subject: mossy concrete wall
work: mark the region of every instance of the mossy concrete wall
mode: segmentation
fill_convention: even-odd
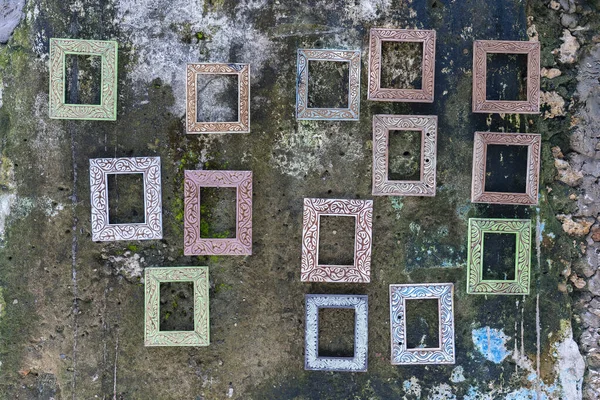
[[[350,399],[526,399],[580,399],[584,365],[572,333],[570,266],[581,253],[582,240],[570,238],[556,215],[573,213],[577,191],[566,182],[574,171],[560,162],[562,181],[557,181],[555,163],[569,148],[577,69],[577,42],[592,41],[590,30],[575,28],[593,23],[594,5],[574,5],[575,37],[560,25],[572,3],[539,1],[361,0],[352,1],[180,0],[81,0],[77,1],[39,0],[26,3],[24,17],[8,42],[0,46],[0,153],[0,225],[3,229],[0,256],[0,394],[7,399]],[[370,284],[306,284],[299,281],[303,197],[371,198],[372,116],[380,113],[438,115],[437,195],[432,198],[375,197],[374,203],[372,276]],[[94,243],[90,235],[89,157],[161,156],[164,237],[163,241]],[[254,172],[252,257],[187,257],[183,255],[183,171],[187,169],[246,169]],[[119,101],[117,122],[68,121],[48,119],[48,44],[51,37],[115,40],[119,43]],[[456,366],[390,366],[388,284],[413,282],[455,282]],[[144,288],[142,278],[146,266],[208,265],[211,271],[211,346],[204,348],[145,348],[143,344]],[[542,78],[543,113],[539,116],[489,115],[471,113],[472,43],[475,39],[540,40],[543,68],[560,70],[563,75]],[[470,203],[472,139],[475,131],[541,132],[543,139],[540,204],[536,207],[496,206]],[[531,294],[525,297],[466,295],[466,236],[468,217],[530,218],[534,227]],[[435,103],[429,104],[366,102],[368,29],[378,26],[437,30]],[[360,374],[304,372],[304,295],[308,293],[352,293],[369,295],[369,372]],[[251,134],[191,136],[183,132],[185,63],[196,61],[251,63]],[[297,47],[362,49],[361,117],[359,122],[298,122],[294,116]],[[127,198],[127,187],[118,187],[120,197]]]

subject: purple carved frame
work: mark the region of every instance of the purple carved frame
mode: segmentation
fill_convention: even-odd
[[[526,134],[483,132],[476,132],[474,141],[473,162],[471,201],[481,203],[514,204],[512,205],[538,205],[538,200],[539,175],[540,163],[541,141],[541,135],[537,134]],[[496,145],[516,145],[527,146],[528,150],[527,161],[526,184],[525,193],[495,192],[489,192],[485,191],[487,147],[489,144]]]
[[[252,171],[233,171],[213,170],[209,171],[199,170],[186,170],[184,178],[184,255],[252,255]],[[200,231],[200,187],[236,187],[236,238],[201,238]]]
[[[538,41],[512,41],[478,40],[474,42],[473,57],[473,96],[472,111],[476,113],[500,113],[533,114],[539,113],[540,101],[540,45]],[[515,54],[527,54],[527,99],[523,101],[519,100],[486,100],[487,56],[490,53]]]
[[[433,30],[416,30],[381,28],[372,28],[370,31],[368,85],[368,99],[378,101],[415,102],[425,102],[430,103],[434,101],[435,61],[435,52],[436,32]],[[381,78],[382,56],[381,49],[383,41],[408,42],[419,42],[423,44],[422,74],[422,89],[408,89],[386,88],[381,88]]]
[[[301,282],[345,282],[366,283],[370,282],[370,273],[372,234],[373,200],[322,199],[305,198],[304,203],[301,268]],[[320,216],[351,216],[355,218],[355,231],[354,260],[353,265],[323,265],[318,263]]]

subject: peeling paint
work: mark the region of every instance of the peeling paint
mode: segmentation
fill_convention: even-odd
[[[450,379],[453,383],[459,383],[465,381],[464,372],[464,370],[462,366],[457,366],[457,367],[453,369]]]
[[[503,329],[500,330],[488,327],[481,328],[472,330],[472,336],[473,342],[477,350],[488,360],[498,364],[502,362],[505,358],[511,354],[511,352],[507,350],[506,344],[510,337],[504,334]]]

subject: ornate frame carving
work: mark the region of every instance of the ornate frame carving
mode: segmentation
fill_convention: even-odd
[[[435,30],[402,29],[384,28],[371,28],[370,33],[369,56],[368,87],[368,99],[375,101],[412,102],[423,102],[430,103],[434,101],[435,62],[435,50],[436,34]],[[381,88],[381,68],[382,58],[381,47],[383,41],[406,42],[418,42],[423,43],[422,78],[422,89],[407,89],[385,88]]]
[[[208,346],[210,342],[209,305],[209,267],[195,267],[154,267],[145,269],[145,321],[144,342],[145,346]],[[194,288],[194,331],[160,331],[160,284],[166,282],[193,282]]]
[[[531,222],[527,220],[497,219],[485,219],[469,218],[468,239],[467,284],[467,294],[492,294],[515,295],[529,295],[531,252]],[[483,273],[484,233],[510,233],[516,235],[515,274],[515,280],[483,280]]]
[[[114,121],[117,117],[117,72],[118,46],[116,41],[110,41],[50,38],[49,89],[49,117],[53,119],[98,120]],[[97,56],[101,57],[101,100],[99,105],[87,104],[69,104],[65,103],[66,73],[65,56],[68,54]]]
[[[160,157],[136,157],[134,158],[106,158],[90,159],[91,219],[92,241],[140,240],[162,239],[161,176]],[[143,174],[144,192],[144,199],[145,223],[110,224],[109,219],[108,186],[107,174],[134,174],[139,173]]]
[[[540,105],[540,43],[536,41],[509,41],[487,40],[475,40],[473,47],[473,96],[472,111],[476,113],[504,113],[527,114],[538,114]],[[527,54],[527,99],[523,101],[519,100],[486,100],[487,63],[487,53],[518,54]]]
[[[371,247],[372,243],[372,226],[373,200],[322,199],[304,198],[304,204],[301,269],[301,282],[343,282],[366,283],[370,282]],[[354,261],[353,265],[323,265],[318,263],[320,216],[350,216],[355,217],[355,230]]]
[[[473,158],[472,187],[471,198],[471,202],[522,205],[538,205],[539,172],[540,167],[541,139],[541,135],[537,134],[522,134],[487,132],[475,132]],[[527,146],[528,150],[527,162],[526,183],[525,193],[497,192],[491,192],[485,191],[487,148],[489,144],[496,145],[518,145]]]
[[[185,170],[184,177],[184,255],[252,255],[252,171],[199,170]],[[200,187],[236,187],[236,238],[201,238],[200,233]]]
[[[390,285],[391,357],[391,365],[455,364],[454,303],[453,298],[453,283],[424,283],[416,284]],[[439,335],[440,345],[436,348],[407,348],[406,339],[407,326],[405,317],[406,313],[406,299],[437,299],[439,314]]]
[[[435,196],[436,188],[436,162],[437,140],[437,116],[377,115],[373,115],[373,178],[372,195],[414,196]],[[388,175],[389,149],[389,134],[390,130],[421,130],[421,148],[420,177],[419,181],[389,180]]]
[[[191,63],[187,65],[186,74],[186,133],[191,134],[214,133],[250,133],[250,64],[216,63]],[[225,122],[201,122],[197,121],[197,74],[232,75],[237,75],[238,79],[238,120]]]
[[[364,295],[310,294],[305,295],[306,305],[305,350],[305,370],[360,372],[366,372],[368,363],[368,296]],[[320,357],[318,353],[319,341],[319,312],[320,308],[346,308],[355,310],[354,349],[354,357]]]
[[[359,120],[360,108],[360,50],[335,50],[313,49],[298,49],[297,58],[296,112],[296,120]],[[308,81],[309,77],[308,66],[309,61],[320,61],[349,62],[348,108],[308,108]]]

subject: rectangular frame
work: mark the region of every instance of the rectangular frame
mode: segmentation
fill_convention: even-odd
[[[209,271],[208,267],[191,266],[193,267],[182,266],[184,267],[153,267],[145,269],[145,319],[144,342],[145,346],[208,346],[210,342],[209,303]],[[160,284],[166,282],[193,282],[194,288],[194,331],[160,331]]]
[[[473,156],[472,184],[471,201],[478,203],[488,203],[522,205],[538,205],[539,175],[541,151],[541,134],[523,134],[488,132],[475,132]],[[494,145],[502,145],[527,146],[528,150],[527,161],[526,184],[525,193],[499,192],[491,192],[485,191],[485,187],[487,156],[487,146],[491,144]]]
[[[113,41],[70,39],[50,38],[49,87],[49,117],[53,119],[96,120],[114,121],[117,117],[117,69],[118,47],[117,42]],[[99,105],[87,104],[66,104],[66,65],[65,58],[67,54],[97,56],[101,57],[101,78],[100,89],[101,99]]]
[[[368,84],[368,99],[375,101],[406,102],[421,102],[432,103],[434,100],[435,76],[435,50],[436,34],[435,30],[404,29],[382,28],[371,28],[370,32]],[[423,43],[422,76],[422,85],[420,89],[381,88],[381,78],[382,56],[381,49],[383,41],[404,42],[412,42]]]
[[[391,340],[391,365],[398,365],[455,364],[455,345],[453,283],[424,283],[422,284],[390,284],[390,318]],[[406,299],[412,300],[419,299],[438,299],[439,329],[439,348],[407,348],[406,337],[407,328],[406,323]]]
[[[436,164],[437,142],[437,116],[378,115],[373,115],[373,174],[372,195],[409,196],[435,196],[436,190]],[[389,156],[389,134],[390,130],[416,130],[421,131],[421,148],[420,177],[419,181],[397,180],[389,180],[388,174]]]
[[[359,120],[360,112],[360,56],[361,54],[359,50],[337,50],[315,49],[298,49],[297,56],[297,74],[296,97],[296,120]],[[349,62],[348,108],[308,108],[308,81],[309,77],[308,66],[309,61],[320,61]]]
[[[472,294],[511,295],[528,295],[530,283],[531,245],[531,221],[527,220],[470,218],[468,228],[467,288],[467,293]],[[516,235],[515,273],[515,280],[483,280],[484,233],[510,233]]]
[[[162,239],[161,168],[160,157],[134,157],[132,158],[104,158],[90,159],[91,221],[92,241],[140,240]],[[145,219],[144,223],[110,224],[109,219],[108,186],[107,174],[133,174],[138,173],[143,174],[144,192],[144,211]]]
[[[252,171],[199,170],[185,170],[184,175],[184,255],[252,255]],[[201,238],[200,231],[200,187],[236,187],[236,238]]]
[[[305,294],[306,310],[305,341],[305,370],[359,372],[366,372],[368,364],[368,296],[364,295],[313,294]],[[318,352],[319,344],[319,312],[320,308],[343,308],[355,310],[354,346],[354,357],[320,357]]]
[[[191,63],[187,65],[186,74],[186,133],[191,134],[216,133],[250,133],[250,64],[218,63]],[[238,121],[211,122],[201,122],[197,121],[197,99],[198,95],[197,80],[197,74],[232,75],[238,75]]]
[[[490,40],[475,40],[473,46],[473,96],[472,111],[476,113],[503,113],[526,114],[538,114],[540,105],[540,41],[512,41]],[[523,101],[519,100],[486,100],[487,74],[487,57],[488,53],[511,54],[527,54],[527,99]]]
[[[366,283],[370,282],[370,270],[371,258],[373,201],[367,200],[325,199],[305,198],[304,202],[302,243],[301,282],[343,282]],[[354,260],[353,265],[324,265],[318,263],[319,233],[320,216],[350,216],[355,217],[355,229]]]

